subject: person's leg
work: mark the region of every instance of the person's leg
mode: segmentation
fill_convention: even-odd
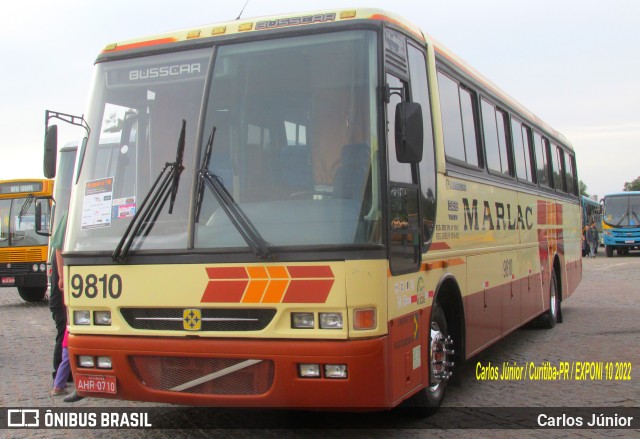
[[[55,380],[55,375],[62,360],[62,343],[67,323],[66,310],[63,306],[63,308],[55,307],[57,308],[51,308],[52,317],[55,323],[56,329],[56,334],[54,350],[53,355],[53,377]]]
[[[65,346],[62,350],[62,360],[58,368],[54,382],[54,389],[63,389],[66,387],[66,383],[70,370],[70,365],[68,353],[68,350]]]

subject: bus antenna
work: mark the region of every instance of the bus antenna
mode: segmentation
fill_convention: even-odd
[[[246,0],[245,4],[244,5],[236,19],[236,20],[240,20],[241,16],[249,1],[250,0]]]

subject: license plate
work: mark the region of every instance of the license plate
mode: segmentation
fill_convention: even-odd
[[[116,378],[112,376],[81,375],[80,375],[74,378],[76,389],[82,392],[89,393],[106,393],[115,394],[117,391]]]
[[[11,285],[15,284],[15,277],[2,277],[2,279],[1,281],[2,285]]]

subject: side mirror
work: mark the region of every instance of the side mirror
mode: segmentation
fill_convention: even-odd
[[[417,163],[421,161],[423,153],[423,118],[420,104],[413,102],[402,102],[396,105],[395,122],[395,131],[396,153],[398,162],[403,163]]]
[[[51,212],[51,200],[47,198],[40,198],[35,200],[35,230],[36,234],[43,236],[51,236],[50,226]]]
[[[43,166],[43,171],[45,178],[54,178],[56,174],[57,148],[57,142],[58,136],[57,125],[52,125],[47,128],[45,136]]]

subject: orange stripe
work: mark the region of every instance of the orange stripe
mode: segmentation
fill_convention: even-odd
[[[265,279],[258,280],[254,279],[250,281],[243,298],[242,299],[242,303],[260,303],[261,300],[267,288],[269,281]]]
[[[280,303],[287,287],[289,283],[289,280],[271,280],[268,286],[264,296],[261,303]]]
[[[131,50],[146,47],[157,45],[167,44],[177,42],[177,39],[172,37],[163,38],[154,40],[150,40],[141,42],[128,44],[120,46],[116,46],[114,49],[108,50],[103,50],[102,53],[108,53],[120,51]]]

